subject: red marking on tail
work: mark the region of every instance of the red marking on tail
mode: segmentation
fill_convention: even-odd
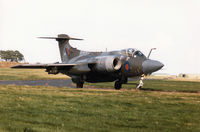
[[[69,55],[69,49],[67,48],[65,48],[66,55],[70,56]]]
[[[67,53],[69,56],[69,49],[67,47]]]

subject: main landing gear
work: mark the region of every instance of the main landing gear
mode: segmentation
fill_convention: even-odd
[[[76,83],[76,88],[83,88],[84,81],[83,76],[72,76],[72,82],[75,83]]]
[[[76,84],[76,88],[83,88],[83,86],[84,82],[77,82]]]
[[[120,90],[122,86],[122,82],[119,80],[117,80],[114,85],[114,87],[116,90]]]
[[[126,84],[128,82],[128,78],[123,78],[125,79],[119,79],[116,81],[115,82],[114,87],[116,90],[120,90],[122,86],[122,84]]]

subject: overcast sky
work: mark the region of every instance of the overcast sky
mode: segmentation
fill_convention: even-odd
[[[72,46],[76,47],[82,50],[91,51],[105,51],[106,47],[109,51],[114,50],[118,50],[126,48],[137,48],[147,55],[151,48],[156,47],[157,49],[152,54],[150,58],[158,60],[164,63],[165,65],[164,69],[159,73],[179,74],[177,73],[200,73],[200,0],[0,0],[0,50],[18,50],[23,53],[27,62],[34,63],[39,62],[44,63],[48,63],[60,61],[60,59],[57,42],[53,40],[38,39],[37,37],[44,36],[55,36],[62,33],[70,35],[72,37],[83,38],[85,41],[71,41]]]

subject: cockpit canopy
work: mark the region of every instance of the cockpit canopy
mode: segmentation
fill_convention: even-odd
[[[140,51],[136,49],[132,48],[127,48],[129,49],[125,49],[121,50],[121,54],[127,55],[128,56],[137,57],[138,56],[145,57],[145,55]]]

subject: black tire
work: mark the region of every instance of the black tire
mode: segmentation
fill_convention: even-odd
[[[122,86],[122,83],[120,81],[116,81],[114,87],[116,90],[120,90]]]
[[[76,88],[83,88],[83,84],[85,84],[83,82],[79,82],[77,83],[76,84]]]

